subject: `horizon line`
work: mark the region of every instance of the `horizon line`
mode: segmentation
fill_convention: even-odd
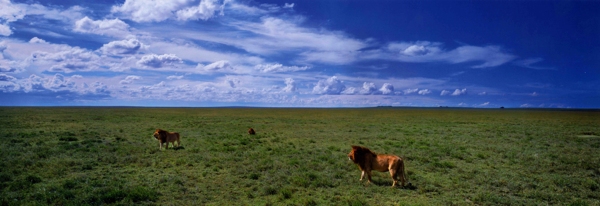
[[[424,109],[480,109],[493,110],[491,109],[501,110],[505,109],[510,110],[600,110],[600,108],[558,108],[536,107],[466,107],[444,106],[374,106],[340,107],[298,107],[288,106],[290,107],[282,106],[283,107],[275,106],[234,106],[236,105],[228,106],[130,106],[108,105],[102,106],[68,105],[15,105],[11,106],[7,105],[0,105],[0,108],[20,107],[23,108],[45,108],[43,107],[50,108],[225,108],[245,108],[268,109],[361,109],[384,108],[396,108],[400,109],[403,108],[410,109],[408,108],[417,109],[421,108]]]

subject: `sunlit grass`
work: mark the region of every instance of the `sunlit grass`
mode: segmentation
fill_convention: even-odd
[[[142,205],[320,205],[325,204],[348,205],[496,205],[554,205],[559,204],[600,205],[600,137],[600,111],[403,109],[390,108],[368,109],[237,109],[115,108],[0,108],[0,133],[2,157],[0,164],[0,201],[5,205],[38,204],[69,205],[137,204]],[[388,173],[374,173],[373,184],[368,186],[358,181],[361,171],[345,157],[352,145],[364,145],[377,152],[395,154],[406,158],[409,180],[417,187],[410,189],[390,188],[392,183]],[[156,128],[180,132],[182,136],[182,148],[159,151],[158,143],[151,135]],[[248,126],[256,129],[257,135],[247,135]]]

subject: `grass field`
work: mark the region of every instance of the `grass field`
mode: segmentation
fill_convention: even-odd
[[[2,205],[102,205],[107,204],[128,205],[133,203],[140,205],[600,205],[600,111],[441,109],[383,108],[359,109],[167,108],[18,108],[0,107],[0,201]],[[389,173],[374,172],[372,185],[359,182],[360,170],[346,158],[351,145],[362,145],[380,153],[396,154],[406,159],[409,180],[416,188],[392,188]],[[181,132],[183,147],[159,151],[157,140],[150,136],[156,128]],[[255,128],[257,135],[246,134],[248,127]]]

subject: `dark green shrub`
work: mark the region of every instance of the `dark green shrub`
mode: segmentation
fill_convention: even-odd
[[[347,205],[352,206],[364,206],[368,204],[364,201],[359,199],[352,199],[354,200],[349,200],[347,203]]]
[[[310,200],[306,200],[304,203],[305,206],[317,206],[318,204],[315,200],[311,199]]]
[[[283,199],[288,199],[292,197],[292,191],[289,189],[286,188],[281,190],[281,194]]]
[[[273,195],[277,194],[277,189],[271,186],[268,186],[263,189],[263,194],[266,195]]]
[[[122,190],[117,189],[113,189],[102,193],[101,194],[100,198],[101,202],[106,203],[108,204],[117,202],[123,200],[126,196],[127,198],[127,193]]]
[[[251,173],[249,176],[250,179],[254,180],[258,180],[260,176],[260,174],[256,173]]]
[[[76,187],[77,186],[77,182],[73,180],[65,180],[67,181],[63,182],[62,187],[65,189],[72,189]]]
[[[26,181],[32,183],[30,184],[35,184],[43,181],[42,180],[39,176],[32,175],[28,175],[25,179]]]
[[[127,191],[127,198],[128,198],[134,202],[149,201],[156,201],[158,198],[158,194],[157,192],[144,187],[139,186],[131,189]]]
[[[59,140],[62,141],[77,141],[79,140],[75,137],[60,137]]]

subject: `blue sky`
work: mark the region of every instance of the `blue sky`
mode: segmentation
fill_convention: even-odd
[[[358,0],[288,1],[232,0],[187,0],[169,1],[151,0],[71,1],[59,0],[35,1],[0,0],[0,105],[5,106],[238,106],[297,107],[440,106],[495,108],[600,108],[600,1],[366,1]]]

